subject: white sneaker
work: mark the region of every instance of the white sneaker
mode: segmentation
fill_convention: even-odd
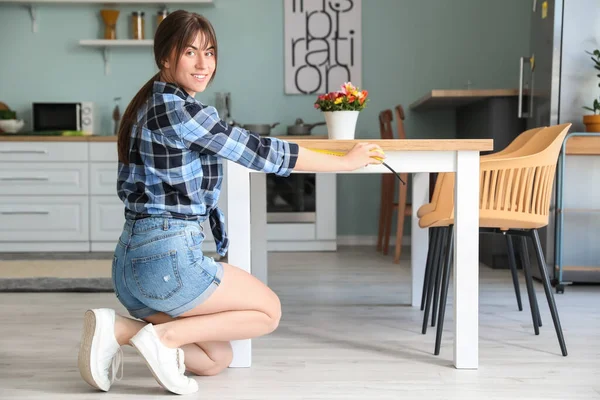
[[[121,376],[116,378],[118,380],[122,379],[123,354],[121,348],[116,339],[114,334],[115,324],[115,311],[111,309],[92,309],[85,312],[83,331],[78,358],[78,367],[81,375],[84,380],[93,387],[105,391],[109,390],[117,375],[117,371],[121,369]],[[112,371],[109,378],[109,370]]]
[[[190,394],[198,391],[198,385],[195,380],[184,375],[185,370],[184,357],[184,352],[181,348],[174,349],[166,347],[160,340],[152,324],[148,324],[143,328],[130,340],[131,345],[142,355],[155,378],[159,384],[167,390],[176,394]]]

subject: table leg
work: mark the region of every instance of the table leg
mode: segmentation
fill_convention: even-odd
[[[429,242],[428,229],[423,229],[419,227],[417,213],[418,209],[423,205],[429,202],[429,173],[416,173],[412,175],[412,209],[411,232],[411,273],[412,277],[411,296],[411,303],[413,307],[420,307],[428,248]]]
[[[457,369],[478,369],[478,328],[479,280],[479,153],[475,151],[458,151],[456,165],[455,205],[454,280],[454,364]]]
[[[260,280],[266,285],[268,284],[268,270],[267,247],[267,202],[266,197],[267,183],[266,174],[262,173],[250,173],[250,224],[251,232],[250,236],[251,242],[251,258],[252,274]]]
[[[226,161],[227,175],[227,205],[228,215],[226,216],[227,224],[227,230],[230,240],[230,244],[228,254],[228,263],[246,271],[252,273],[251,265],[251,240],[250,217],[250,171],[244,167],[231,161]],[[251,363],[251,340],[238,340],[232,341],[233,353],[233,359],[229,367],[250,367]]]

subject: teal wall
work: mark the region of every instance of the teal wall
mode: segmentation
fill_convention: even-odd
[[[470,79],[473,88],[514,88],[518,83],[518,57],[528,54],[530,1],[520,0],[363,0],[363,88],[369,91],[371,100],[358,119],[357,138],[378,138],[377,117],[379,110],[403,103],[407,112],[406,128],[409,138],[451,138],[455,135],[453,114],[445,111],[419,114],[408,111],[409,104],[432,89],[463,88]],[[92,101],[96,103],[98,133],[107,134],[111,128],[112,98],[123,97],[122,107],[155,71],[151,47],[114,49],[111,53],[111,74],[105,77],[101,53],[98,49],[79,47],[78,40],[102,37],[102,23],[99,16],[100,5],[38,5],[38,33],[32,33],[28,10],[22,5],[0,4],[0,101],[4,101],[29,123],[31,119],[30,104],[35,101]],[[299,116],[308,122],[322,121],[322,116],[311,107],[315,96],[288,96],[283,92],[283,0],[216,0],[213,6],[170,6],[170,10],[184,8],[205,14],[214,23],[220,46],[219,70],[213,86],[196,98],[212,104],[215,91],[231,91],[233,118],[243,122],[282,122],[274,134],[279,134]],[[340,235],[376,235],[379,198],[379,177],[375,175],[345,176],[338,177],[338,227]],[[151,37],[157,5],[129,6],[119,6],[118,36],[126,39],[129,28],[128,16],[134,9],[146,11],[146,34]],[[314,133],[324,132],[315,128]]]

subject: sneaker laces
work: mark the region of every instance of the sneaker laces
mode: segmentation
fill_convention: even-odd
[[[112,360],[110,368],[111,370],[111,376],[110,380],[111,384],[114,383],[115,379],[118,381],[121,381],[123,377],[124,363],[123,351],[121,347],[119,347],[115,355]],[[120,371],[120,376],[119,374]]]

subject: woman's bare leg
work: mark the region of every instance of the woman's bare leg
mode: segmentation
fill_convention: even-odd
[[[210,376],[218,374],[230,365],[233,357],[233,351],[229,342],[219,341],[189,344],[181,347],[184,350],[186,370],[197,375],[204,376]],[[129,340],[141,329],[145,326],[147,322],[157,325],[175,320],[165,313],[158,313],[145,318],[146,322],[122,316],[117,314],[115,324],[115,334],[117,341],[121,345],[130,345]]]
[[[216,341],[227,341],[252,338],[268,334],[277,328],[281,315],[281,304],[276,294],[259,280],[242,269],[223,263],[224,271],[222,282],[215,292],[204,302],[193,309],[181,315],[181,318],[155,326],[156,332],[167,347],[175,348],[192,343],[200,343]]]
[[[186,344],[180,348],[184,349],[186,370],[200,376],[210,376],[218,374],[230,365],[233,357],[233,351],[230,343],[225,341],[211,341],[207,342]],[[159,313],[151,316],[145,319],[146,321],[156,325],[176,320],[163,313]]]
[[[223,263],[224,275],[220,286],[205,302],[179,317],[174,319],[163,313],[152,315],[144,320],[153,324],[163,343],[169,347],[181,347],[185,353],[185,362],[187,370],[198,375],[213,375],[220,372],[229,365],[233,356],[230,340],[251,338],[272,332],[278,325],[281,314],[281,307],[277,295],[255,277],[236,267]],[[115,327],[115,333],[118,343],[122,345],[129,344],[129,340],[147,324],[138,320],[117,316]],[[192,340],[199,336],[201,340]]]

